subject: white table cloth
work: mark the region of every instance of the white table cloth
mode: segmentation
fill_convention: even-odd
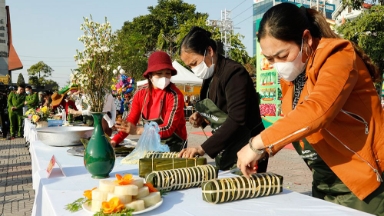
[[[165,215],[169,216],[173,215],[177,216],[182,215],[197,215],[201,216],[206,215],[237,215],[241,214],[248,215],[311,215],[344,216],[359,215],[370,215],[358,211],[298,193],[286,190],[281,194],[270,196],[232,202],[221,204],[211,204],[203,201],[201,188],[190,189],[171,192],[165,195],[163,204],[158,208],[140,215]],[[57,172],[55,172],[53,178],[45,178],[46,172],[39,172],[40,183],[37,202],[35,215],[47,215],[51,216],[58,215],[72,215],[81,216],[92,215],[82,210],[72,214],[65,210],[64,206],[83,196],[83,191],[98,186],[98,180],[92,179],[84,167],[63,168],[68,177],[63,177]],[[113,176],[117,173],[131,173],[137,175],[138,171],[136,167],[131,165],[122,165],[118,164],[110,175]]]
[[[31,157],[32,175],[33,176],[40,170],[46,170],[47,166],[53,155],[55,155],[56,161],[66,168],[69,167],[83,166],[83,158],[74,156],[68,155],[67,151],[70,147],[55,147],[46,145],[38,140],[30,143],[29,149]],[[39,183],[39,181],[33,181],[33,189],[36,190]]]
[[[27,119],[24,119],[24,137],[26,140],[26,142],[32,142],[37,140],[37,138],[36,125],[32,124],[30,120],[30,119],[25,118]]]
[[[220,204],[211,204],[203,201],[201,188],[190,189],[171,192],[164,196],[164,201],[162,205],[156,209],[140,215],[197,215],[201,216],[208,215],[273,215],[308,215],[312,216],[317,215],[333,215],[337,216],[366,215],[370,215],[359,211],[287,190],[280,194],[267,197],[263,197]],[[65,210],[64,206],[83,196],[83,191],[98,186],[99,180],[92,179],[83,164],[83,158],[70,155],[66,152],[69,147],[53,147],[45,145],[38,141],[36,141],[31,144],[31,152],[32,162],[35,168],[33,178],[33,183],[35,191],[35,200],[32,215],[45,216],[65,215],[82,216],[91,215],[83,210],[75,213],[71,213]],[[138,169],[136,165],[132,165],[120,164],[121,158],[117,158],[114,168],[110,175],[113,180],[116,173],[122,174],[129,173],[138,176]],[[64,172],[66,176],[62,176],[58,167],[54,168],[50,178],[47,178],[47,174],[45,170],[52,155],[53,153],[63,167]],[[220,174],[221,177],[229,176],[225,172]]]

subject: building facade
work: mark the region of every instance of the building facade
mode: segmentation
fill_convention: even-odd
[[[261,19],[265,12],[273,6],[274,2],[273,0],[254,0],[253,9],[253,56],[257,55],[256,54],[256,45],[257,37],[256,37]]]
[[[285,2],[289,2],[297,5],[315,9],[323,13],[330,25],[333,25],[336,18],[341,15],[335,16],[336,12],[345,8],[342,5],[340,0],[327,0],[323,1],[317,0],[254,0],[253,9],[253,38],[254,36],[253,45],[253,55],[256,56],[256,45],[257,37],[256,37],[260,21],[264,13],[270,8],[274,5],[279,4]]]

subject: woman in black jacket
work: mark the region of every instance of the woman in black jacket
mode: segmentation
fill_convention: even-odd
[[[237,158],[236,153],[244,146],[248,143],[250,138],[260,133],[264,128],[260,115],[259,104],[259,99],[250,76],[244,67],[240,64],[232,60],[225,58],[218,53],[217,44],[211,37],[211,33],[199,27],[193,27],[183,40],[180,49],[180,56],[184,63],[191,68],[198,77],[203,79],[203,83],[200,95],[201,101],[197,102],[195,107],[197,111],[189,119],[190,123],[195,127],[204,127],[209,123],[214,134],[204,142],[201,146],[187,148],[181,151],[179,156],[186,158],[207,154],[216,161],[216,165],[222,170],[230,169],[236,165]],[[267,159],[258,165],[258,172],[265,172],[267,167]]]

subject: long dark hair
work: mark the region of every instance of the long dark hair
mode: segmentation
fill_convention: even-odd
[[[258,41],[263,38],[269,35],[279,40],[286,41],[292,41],[301,47],[302,39],[302,35],[304,30],[308,29],[313,37],[318,38],[340,38],[337,34],[333,32],[323,15],[313,9],[302,7],[300,8],[293,4],[289,3],[281,3],[281,4],[274,6],[265,13],[260,23],[258,34]],[[352,42],[355,52],[361,57],[369,71],[371,77],[374,82],[377,82],[381,80],[381,76],[377,67],[371,60],[355,43]]]
[[[153,84],[149,77],[151,76],[149,75],[147,79],[148,86],[147,91],[148,92],[151,94],[152,94],[152,91],[154,87],[153,88]]]
[[[202,28],[195,26],[193,27],[192,27],[188,34],[184,37],[181,43],[179,54],[183,51],[190,53],[196,53],[202,55],[204,55],[204,53],[208,47],[209,46],[211,46],[214,52],[219,53],[223,53],[217,48],[222,48],[221,43],[212,39],[212,33]]]

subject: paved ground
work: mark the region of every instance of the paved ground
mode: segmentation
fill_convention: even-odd
[[[25,140],[20,138],[12,140],[0,140],[0,216],[15,216],[30,215],[34,199],[34,192],[32,188],[31,166],[31,162],[28,150],[25,146]],[[284,177],[284,188],[294,191],[306,194],[310,194],[311,188],[311,173],[304,163],[294,150],[286,148],[278,154],[270,159],[268,170],[281,175]],[[189,146],[195,146],[201,144],[206,138],[201,129],[195,129],[187,124]],[[208,132],[209,128],[204,131]],[[133,139],[136,137],[130,137]],[[213,160],[208,161],[213,162]]]
[[[34,198],[34,191],[32,188],[31,165],[31,161],[28,150],[25,146],[25,140],[21,138],[11,140],[1,140],[0,143],[0,216],[18,215],[17,216],[31,215]]]

